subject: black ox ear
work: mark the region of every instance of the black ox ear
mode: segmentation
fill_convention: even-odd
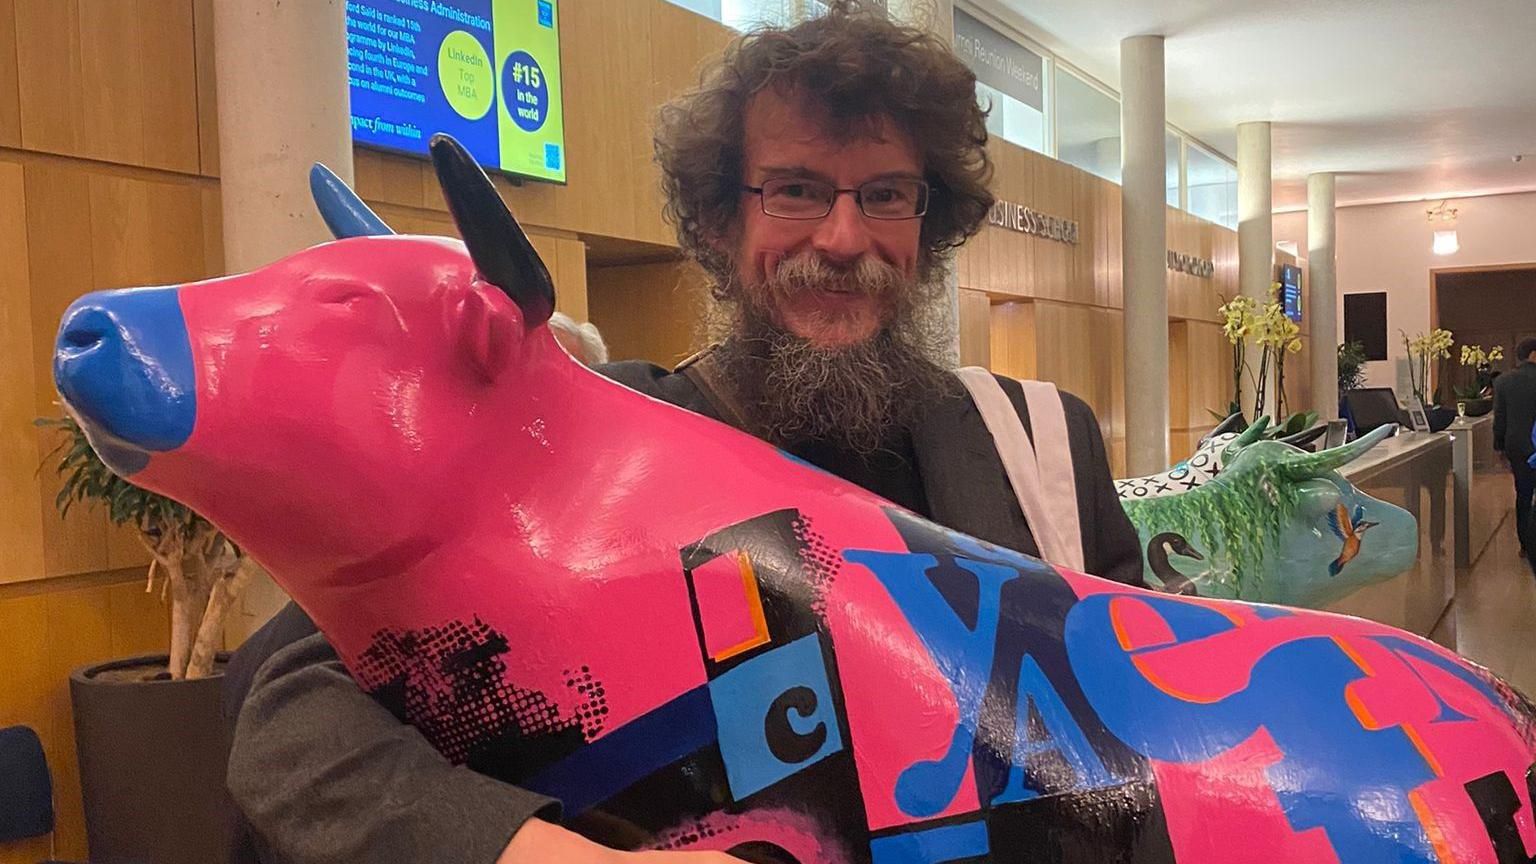
[[[554,311],[554,287],[547,268],[485,173],[460,143],[448,135],[440,133],[433,136],[430,143],[431,157],[449,209],[480,275],[486,281],[499,287],[521,310],[525,328],[531,329],[545,323]]]

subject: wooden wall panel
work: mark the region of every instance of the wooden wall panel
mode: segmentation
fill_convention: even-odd
[[[1019,379],[1034,379],[1038,377],[1035,303],[1031,301],[1009,301],[994,304],[991,308],[990,345],[991,371]]]
[[[79,155],[85,142],[85,122],[82,106],[84,100],[78,0],[14,0],[22,147],[29,149]]]
[[[133,165],[196,173],[200,166],[198,94],[192,0],[115,0],[111,2],[82,2],[78,0],[15,0],[21,139],[25,148]]]
[[[589,318],[602,332],[613,360],[642,359],[670,368],[702,347],[698,332],[703,300],[704,283],[701,274],[691,265],[677,262],[590,268],[588,275]]]
[[[34,386],[33,417],[58,417],[60,412],[50,372],[52,348],[58,323],[69,303],[95,287],[90,254],[89,181],[88,173],[52,162],[27,164],[24,169],[30,285],[32,363]],[[52,503],[61,483],[48,456],[61,443],[57,431],[49,429],[33,429],[36,455],[47,462],[38,473],[41,497],[32,503],[42,513],[44,562],[43,572],[0,573],[0,581],[22,580],[105,569],[107,558],[106,520],[102,510],[92,507],[74,508],[67,519],[59,519]]]
[[[1088,403],[1094,410],[1106,441],[1124,437],[1123,396],[1123,318],[1120,311],[1042,301],[1035,304],[1037,347],[1037,377],[1054,383]]]
[[[39,575],[43,570],[43,515],[38,503],[41,499],[37,437],[32,421],[36,418],[36,392],[28,251],[26,241],[26,218],[23,169],[18,163],[0,162],[0,373],[0,472],[0,581],[7,579],[7,572]]]
[[[991,301],[986,294],[968,289],[958,289],[958,308],[959,358],[962,366],[979,366],[989,368],[991,363]]]
[[[164,651],[168,637],[168,612],[156,594],[145,594],[141,577],[133,575],[55,591],[8,591],[0,585],[0,628],[0,677],[7,685],[0,689],[0,726],[23,723],[38,731],[53,775],[57,819],[55,856],[68,860],[86,860],[86,852],[79,778],[67,684],[69,673],[79,666],[123,656]],[[0,862],[32,862],[48,856],[48,841],[0,845]]]
[[[1176,321],[1170,323],[1170,427],[1176,431],[1202,430],[1214,426],[1217,421],[1211,412],[1224,412],[1231,396],[1231,347],[1218,325],[1200,321]]]
[[[17,39],[14,0],[0,0],[0,146],[19,147],[21,143],[17,53]]]
[[[193,0],[194,57],[196,81],[196,106],[199,154],[199,171],[206,176],[217,177],[220,171],[218,136],[216,76],[214,62],[213,0]]]

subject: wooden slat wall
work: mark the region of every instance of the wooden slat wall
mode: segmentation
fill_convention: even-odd
[[[695,267],[679,262],[654,263],[591,268],[588,275],[588,293],[591,320],[602,332],[612,360],[643,359],[669,368],[702,347],[697,327],[704,289],[703,277]]]
[[[70,671],[83,665],[120,657],[166,651],[168,615],[157,594],[146,594],[141,573],[131,573],[88,579],[71,579],[46,590],[41,586],[0,586],[0,720],[0,727],[23,723],[38,731],[53,775],[57,849],[50,853],[48,837],[0,845],[0,864],[32,864],[43,859],[86,860],[87,856],[72,714],[66,684]]]
[[[1071,245],[990,226],[959,251],[956,267],[962,291],[986,294],[993,304],[988,332],[994,372],[1050,380],[1087,401],[1098,416],[1117,473],[1123,466],[1124,435],[1120,186],[1004,141],[994,141],[990,147],[996,167],[995,193],[1000,198],[1079,223],[1079,242]],[[1220,337],[1217,306],[1236,291],[1236,233],[1173,208],[1167,210],[1168,248],[1215,262],[1214,277],[1202,278],[1175,271],[1168,272],[1171,398],[1170,443],[1174,459],[1186,455],[1185,442],[1211,427],[1205,409],[1220,410],[1228,396],[1207,379],[1227,368],[1224,341],[1212,342],[1210,333]],[[962,314],[961,339],[965,345],[976,322]]]
[[[990,335],[991,327],[991,300],[985,293],[969,289],[958,289],[959,328],[959,356],[961,365],[990,367],[992,355]]]

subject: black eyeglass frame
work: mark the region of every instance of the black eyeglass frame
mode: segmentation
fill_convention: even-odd
[[[873,220],[892,222],[924,218],[934,193],[932,187],[925,180],[903,177],[895,179],[916,184],[921,194],[916,213],[908,216],[880,216],[869,213],[864,206],[863,190],[871,185],[891,182],[893,178],[883,178],[869,181],[857,187],[846,188],[832,187],[832,196],[825,211],[818,215],[791,216],[769,212],[764,192],[768,183],[776,182],[828,184],[811,178],[773,178],[761,186],[742,185],[741,190],[757,195],[762,212],[768,217],[796,221],[812,221],[826,218],[835,207],[838,195],[852,194],[861,214]]]

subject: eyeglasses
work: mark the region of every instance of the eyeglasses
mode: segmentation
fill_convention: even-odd
[[[930,191],[928,184],[920,180],[904,178],[876,179],[854,188],[839,188],[823,181],[801,178],[777,178],[763,182],[762,187],[744,186],[744,190],[759,195],[764,214],[779,218],[799,220],[821,219],[830,214],[838,194],[853,194],[862,214],[869,218],[879,220],[903,220],[921,217],[926,213]]]

